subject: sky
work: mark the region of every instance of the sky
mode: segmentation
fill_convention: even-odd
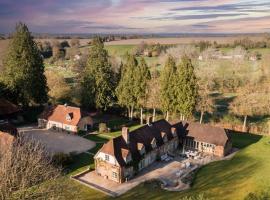
[[[39,33],[249,33],[270,32],[270,0],[0,0],[0,33],[8,33],[14,30],[16,23],[20,21],[26,23],[32,32]]]

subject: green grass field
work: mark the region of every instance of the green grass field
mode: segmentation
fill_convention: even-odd
[[[128,53],[132,53],[134,49],[137,46],[135,45],[109,45],[105,46],[105,49],[108,51],[109,55],[124,56],[128,51]]]
[[[157,200],[167,199],[174,200],[178,200],[186,196],[195,196],[202,194],[208,198],[218,200],[225,200],[229,199],[240,200],[245,198],[250,193],[259,193],[270,189],[270,137],[257,135],[233,133],[232,136],[233,142],[233,146],[242,149],[231,160],[215,162],[202,167],[196,175],[192,188],[190,190],[183,192],[170,192],[162,190],[157,184],[144,183],[120,197],[117,199],[125,200],[134,199]],[[81,199],[90,200],[98,199],[102,200],[113,199],[101,193],[76,183],[74,186]],[[79,164],[73,165],[73,174],[83,167],[86,168],[93,164],[93,161],[90,155],[85,154],[78,157]],[[107,141],[101,135],[95,141]]]

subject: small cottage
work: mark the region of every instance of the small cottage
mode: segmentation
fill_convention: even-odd
[[[44,128],[56,131],[62,131],[70,133],[76,133],[80,130],[87,131],[91,130],[91,129],[93,125],[93,120],[89,114],[85,112],[84,112],[80,109],[81,108],[64,105],[57,105],[59,106],[50,107],[46,108],[40,116],[39,115],[38,124],[39,128]]]

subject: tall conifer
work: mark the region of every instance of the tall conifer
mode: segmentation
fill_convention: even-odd
[[[113,73],[111,69],[111,66],[108,60],[108,53],[105,49],[101,38],[98,37],[93,40],[88,59],[86,67],[83,73],[82,81],[81,102],[84,107],[88,108],[95,107],[98,109],[105,110],[113,104],[114,96],[114,78]]]
[[[47,94],[48,90],[46,78],[44,74],[44,67],[43,60],[37,46],[26,25],[22,23],[16,24],[16,29],[14,33],[10,42],[8,52],[4,60],[4,69],[2,78],[5,85],[15,94],[16,94],[17,102],[23,104],[21,105],[27,106],[32,103],[37,103],[39,104],[47,102],[48,98]]]

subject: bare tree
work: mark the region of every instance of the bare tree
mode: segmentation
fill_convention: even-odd
[[[208,79],[209,80],[200,80],[198,86],[199,84],[199,96],[197,104],[197,110],[200,111],[200,123],[202,123],[205,112],[212,113],[214,110],[214,102],[212,97],[211,96],[211,88],[213,87],[213,83]]]
[[[22,200],[29,199],[65,199],[64,195],[70,192],[70,186],[65,185],[62,181],[59,185],[61,178],[61,169],[56,167],[53,165],[51,156],[46,152],[44,147],[40,144],[35,142],[32,140],[19,136],[15,141],[13,145],[0,152],[0,175],[1,179],[0,184],[0,196],[1,200],[14,199],[18,199]]]
[[[156,119],[156,109],[159,108],[160,108],[160,87],[159,76],[159,72],[156,70],[152,72],[151,76],[151,80],[148,81],[147,86],[147,97],[146,104],[147,108],[153,109],[152,120],[155,121]]]
[[[242,130],[244,132],[246,131],[247,121],[248,116],[257,115],[266,115],[270,113],[269,111],[270,99],[270,92],[269,83],[265,82],[267,83],[261,84],[263,83],[256,85],[247,85],[244,87],[240,89],[239,94],[230,105],[231,109],[236,115],[240,115],[244,116],[244,118]]]

